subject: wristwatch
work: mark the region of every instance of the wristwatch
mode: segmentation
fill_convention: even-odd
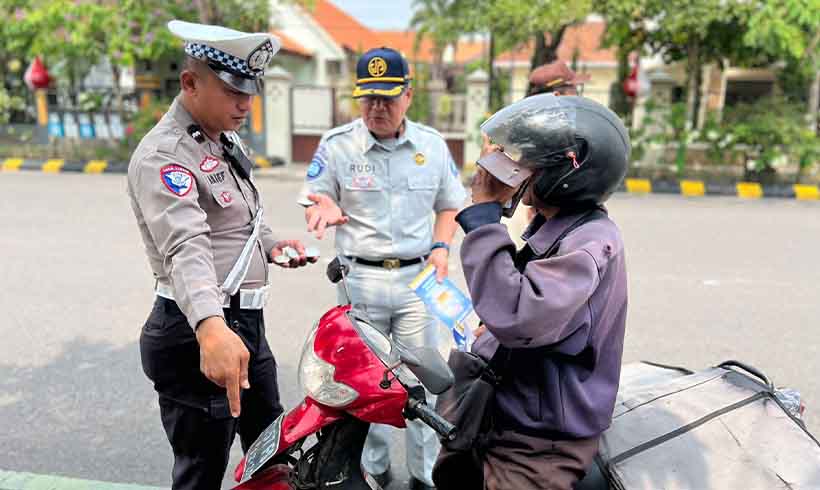
[[[432,251],[438,248],[442,248],[448,251],[449,252],[450,251],[450,247],[447,243],[439,241],[433,243],[430,249],[432,253]]]

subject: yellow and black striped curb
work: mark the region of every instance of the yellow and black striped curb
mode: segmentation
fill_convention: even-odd
[[[626,178],[618,190],[633,194],[675,194],[688,197],[717,196],[734,196],[745,199],[780,198],[816,201],[820,200],[820,189],[817,185],[795,184],[763,185],[754,182],[714,183],[697,180],[655,180],[635,178]],[[45,173],[55,173],[68,172],[92,174],[110,173],[119,174],[127,173],[128,164],[124,162],[110,162],[106,160],[73,161],[61,159],[47,159],[0,158],[0,173],[22,171],[39,171]],[[256,168],[263,169],[282,168],[263,157],[255,158]],[[469,185],[470,177],[465,177],[465,184]]]
[[[634,194],[675,194],[690,197],[715,196],[734,196],[744,199],[779,198],[820,201],[820,188],[815,185],[807,185],[801,184],[789,185],[785,184],[763,185],[753,182],[721,183],[713,183],[696,180],[682,180],[678,181],[629,178],[624,181],[619,190]]]
[[[74,161],[61,159],[49,159],[45,160],[39,159],[6,158],[0,160],[0,172],[33,171],[39,171],[45,173],[57,173],[68,172],[92,174],[111,173],[127,174],[128,162],[112,162],[105,160]],[[263,157],[256,157],[255,162],[257,168],[271,168],[275,166],[269,160]]]

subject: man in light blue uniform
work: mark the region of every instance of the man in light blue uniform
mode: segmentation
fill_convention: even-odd
[[[459,174],[445,141],[436,130],[408,120],[405,115],[413,96],[407,62],[396,50],[381,48],[366,52],[357,62],[357,83],[353,96],[360,101],[362,118],[325,133],[307,172],[307,180],[299,202],[306,207],[307,228],[321,238],[327,226],[336,226],[336,248],[351,267],[348,285],[352,302],[365,305],[375,326],[391,336],[396,343],[409,347],[438,345],[437,324],[408,284],[430,263],[435,266],[439,281],[447,275],[449,245],[456,228],[454,217],[466,198]],[[435,433],[419,421],[409,421],[406,433],[407,466],[411,476],[411,488],[432,488],[432,468],[440,447]],[[389,434],[387,427],[373,425],[369,433],[362,459],[363,468],[384,486],[390,481]],[[340,290],[340,301],[348,300]],[[435,402],[428,392],[428,404]]]

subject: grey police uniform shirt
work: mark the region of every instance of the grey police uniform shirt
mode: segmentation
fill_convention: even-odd
[[[133,154],[128,171],[128,194],[145,246],[151,268],[158,283],[172,286],[176,302],[193,328],[202,320],[212,316],[222,316],[226,298],[219,287],[235,263],[252,232],[259,196],[254,184],[241,178],[223,158],[221,145],[207,138],[200,144],[186,130],[194,121],[178,97],[156,126],[144,137]],[[270,253],[276,242],[269,227],[262,223],[248,272],[240,287],[244,289],[260,288],[267,284]],[[231,132],[230,137],[237,142],[239,137]]]
[[[429,254],[432,241],[434,212],[461,209],[466,196],[458,171],[443,137],[432,128],[407,120],[403,134],[398,138],[382,143],[370,133],[361,118],[350,123],[327,132],[322,139],[307,172],[306,181],[299,199],[299,204],[308,205],[307,194],[324,194],[332,198],[349,218],[349,222],[335,229],[336,248],[343,254],[367,259],[414,258]]]

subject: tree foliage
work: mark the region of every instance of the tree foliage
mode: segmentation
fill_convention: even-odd
[[[414,0],[414,13],[409,25],[417,31],[413,49],[418,50],[426,37],[433,43],[434,59],[432,77],[440,80],[444,51],[450,46],[456,46],[461,30],[460,21],[455,10],[455,3],[450,0]]]
[[[179,50],[180,42],[167,30],[166,23],[172,19],[213,22],[240,30],[267,30],[270,8],[267,0],[200,0],[194,3],[182,0],[169,1],[151,0],[0,0],[0,14],[15,21],[0,23],[0,62],[18,58],[28,60],[40,55],[52,71],[73,81],[91,67],[103,60],[109,61],[112,67],[132,66],[138,60],[155,60]],[[203,19],[203,13],[207,13],[209,17]]]

